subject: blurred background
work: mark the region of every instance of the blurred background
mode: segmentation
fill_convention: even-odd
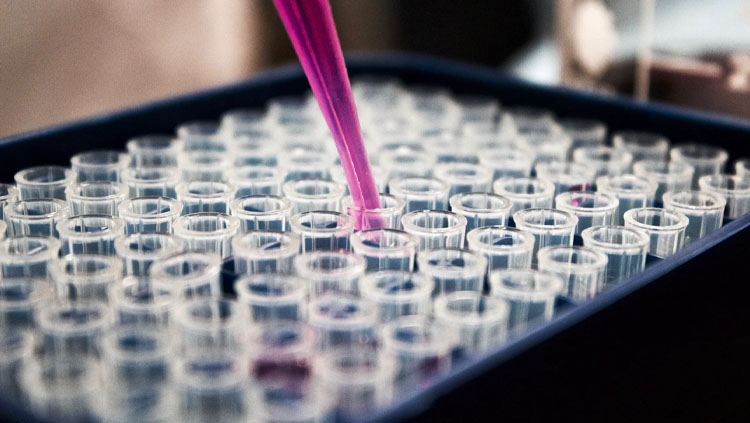
[[[750,0],[534,0],[521,1],[469,0],[330,0],[345,52],[405,51],[435,55],[480,64],[533,81],[669,103],[750,119]],[[0,137],[26,131],[174,95],[243,79],[259,71],[297,60],[270,0],[139,0],[117,1],[91,0],[5,0],[0,3]]]

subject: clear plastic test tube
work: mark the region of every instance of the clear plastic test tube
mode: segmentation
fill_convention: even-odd
[[[22,200],[39,199],[43,198],[47,199],[51,198],[65,200],[65,189],[70,185],[74,183],[76,178],[75,172],[67,168],[59,166],[41,166],[24,169],[16,173],[14,177],[18,191],[18,199]]]
[[[301,246],[301,252],[305,253],[322,250],[350,250],[350,238],[354,231],[354,220],[349,216],[341,213],[330,211],[309,211],[292,216],[290,220],[291,232],[295,234],[299,237]]]
[[[130,158],[126,153],[112,150],[93,150],[80,153],[71,157],[71,168],[76,174],[78,182],[95,181],[106,181],[119,182],[121,173],[125,169],[129,166]]]
[[[649,236],[649,253],[657,257],[664,258],[673,254],[684,246],[685,231],[689,221],[687,217],[678,211],[672,211],[661,208],[640,208],[627,211],[624,216],[625,222],[625,226],[639,230],[645,233]]]
[[[58,298],[71,301],[96,301],[107,302],[109,287],[121,281],[123,273],[123,267],[122,262],[119,258],[93,254],[72,254],[63,257],[55,262],[50,267],[49,271]]]
[[[600,192],[583,191],[577,192],[573,191],[560,194],[555,198],[555,208],[565,211],[576,216],[578,220],[575,233],[579,235],[585,229],[592,226],[607,225],[615,224],[616,213],[619,205],[619,200],[614,196]]]
[[[437,210],[446,209],[448,205],[448,195],[450,187],[444,182],[428,178],[407,178],[391,180],[388,185],[390,194],[401,199],[405,202],[404,214],[419,210]]]
[[[436,156],[425,151],[417,151],[409,150],[405,151],[400,150],[383,152],[379,153],[377,158],[379,166],[386,171],[388,180],[415,177],[427,178],[432,176],[433,170],[437,162]]]
[[[292,215],[309,211],[339,211],[345,189],[343,185],[330,180],[316,179],[300,179],[287,182],[282,186],[284,196],[292,202]]]
[[[60,241],[54,238],[41,236],[23,236],[19,237],[11,237],[0,241],[0,270],[2,273],[2,278],[13,278],[26,277],[43,279],[47,279],[48,275],[48,268],[53,261],[57,260],[61,246]]]
[[[233,163],[235,167],[250,166],[276,166],[278,163],[278,146],[275,145],[270,133],[264,130],[252,130],[235,135],[229,145],[229,151],[233,159]]]
[[[192,121],[181,124],[177,127],[176,132],[178,138],[183,141],[183,151],[226,151],[225,137],[218,122],[212,121]]]
[[[366,264],[364,258],[356,254],[342,251],[316,251],[295,256],[294,265],[297,275],[308,280],[310,297],[317,297],[329,292],[351,295],[358,295],[360,279],[364,276]]]
[[[396,270],[413,271],[417,247],[416,240],[406,232],[393,229],[373,229],[354,233],[351,237],[352,250],[365,259],[367,272],[372,272],[386,270]]]
[[[286,173],[285,181],[291,181],[301,179],[326,179],[330,177],[329,170],[335,163],[335,158],[327,152],[299,150],[287,151],[282,152],[279,157],[279,167],[283,169]]]
[[[8,400],[20,403],[25,400],[20,381],[20,373],[23,366],[33,360],[34,349],[33,342],[33,336],[30,332],[18,330],[2,330],[0,333],[0,387],[3,391],[4,398]]]
[[[497,179],[505,177],[529,177],[534,164],[534,153],[525,147],[508,145],[503,148],[490,149],[486,151],[482,149],[479,155],[479,163],[483,166],[493,170],[493,179]]]
[[[691,191],[687,190],[678,192],[666,192],[663,199],[665,209],[679,212],[685,215],[688,219],[688,224],[685,233],[685,243],[686,245],[693,241],[697,240],[720,228],[723,222],[724,210],[726,201],[723,197],[713,193],[704,191]]]
[[[176,194],[177,200],[181,201],[183,205],[183,214],[187,214],[203,212],[229,213],[228,203],[235,198],[237,187],[227,182],[205,181],[193,181],[191,182],[182,182],[176,186]]]
[[[361,207],[355,206],[350,196],[344,197],[341,203],[343,211],[354,219],[355,225],[359,230],[380,229],[387,228],[396,229],[400,228],[400,220],[405,208],[405,201],[401,198],[386,194],[380,194],[380,208],[374,209],[366,209]]]
[[[616,283],[621,280],[639,272],[645,268],[646,257],[649,247],[649,236],[643,232],[635,229],[622,226],[595,226],[585,229],[581,234],[585,246],[599,251],[608,256],[605,280],[605,286]]]
[[[4,328],[0,332],[33,329],[36,324],[36,315],[42,308],[47,306],[52,299],[52,291],[49,283],[46,279],[30,278],[2,278],[0,282],[0,328]]]
[[[559,122],[562,129],[572,140],[570,151],[575,151],[575,149],[583,147],[594,147],[599,145],[603,145],[606,139],[607,131],[606,125],[602,122],[597,120],[572,118],[562,119]]]
[[[737,176],[743,177],[750,176],[750,159],[744,158],[745,159],[740,159],[735,162],[735,171]]]
[[[240,223],[236,217],[221,213],[206,212],[204,213],[195,213],[179,217],[174,221],[173,228],[174,234],[185,241],[185,250],[217,255],[223,259],[231,256],[231,241],[234,236],[239,233]]]
[[[519,229],[502,226],[478,227],[467,234],[467,244],[469,250],[482,254],[487,260],[487,275],[498,270],[512,268],[531,268],[535,241],[533,234]]]
[[[307,298],[307,280],[292,275],[275,273],[266,273],[264,274],[252,274],[241,277],[235,281],[234,287],[239,303],[248,308],[250,321],[263,324],[276,321],[302,321],[306,318]]]
[[[383,327],[381,331],[382,348],[384,355],[393,359],[397,366],[397,382],[401,389],[409,389],[415,386],[423,386],[431,384],[438,377],[446,373],[450,370],[452,362],[452,350],[457,341],[442,327],[426,316],[413,315],[401,317],[390,322]]]
[[[170,321],[170,314],[176,302],[176,298],[172,287],[165,282],[146,276],[126,276],[121,283],[112,285],[108,294],[109,302],[113,314],[113,318],[115,326],[132,327],[156,327],[167,328]]]
[[[228,173],[232,166],[230,156],[223,152],[215,151],[204,151],[188,151],[184,152],[180,155],[178,161],[182,181],[224,181],[228,180]]]
[[[237,354],[243,353],[243,337],[242,333],[249,321],[247,309],[237,302],[232,300],[216,298],[195,298],[176,303],[172,316],[176,338],[176,345],[180,354],[187,356],[204,353],[208,351],[230,351]]]
[[[403,316],[412,315],[428,315],[432,308],[432,294],[434,290],[434,282],[423,274],[400,270],[385,270],[365,275],[360,285],[360,293],[362,297],[376,305],[378,312],[378,322],[388,322]]]
[[[420,272],[433,281],[434,285],[433,297],[459,291],[481,292],[484,287],[485,276],[488,264],[486,258],[480,253],[461,249],[445,248],[420,253],[417,259]]]
[[[150,233],[154,232],[165,233],[171,233],[174,220],[181,214],[183,208],[182,203],[174,199],[165,197],[137,197],[123,201],[118,207],[118,213],[120,218],[125,222],[125,234],[140,233]]]
[[[494,172],[489,169],[479,165],[467,163],[440,163],[435,166],[434,171],[434,177],[444,182],[449,185],[449,197],[459,193],[474,192],[489,192],[493,179]]]
[[[496,297],[485,296],[478,292],[455,292],[436,299],[434,313],[437,324],[443,327],[457,343],[464,353],[473,354],[480,353],[500,344],[506,340],[508,325],[509,307],[506,302]]]
[[[269,125],[268,116],[264,109],[246,108],[233,109],[223,113],[220,120],[220,127],[223,132],[231,134],[248,130],[257,130],[265,128]]]
[[[232,241],[232,249],[234,257],[235,273],[241,274],[281,273],[289,274],[294,272],[293,260],[300,250],[300,240],[296,234],[273,231],[253,231],[235,236]]]
[[[376,340],[377,312],[374,304],[359,298],[336,293],[328,293],[311,300],[309,307],[308,323],[318,331],[319,337],[318,348],[323,351],[358,345],[372,344]]]
[[[288,320],[265,321],[262,325],[255,325],[249,328],[246,332],[247,351],[250,357],[250,367],[249,371],[252,380],[260,386],[262,394],[273,393],[281,393],[279,400],[290,400],[298,395],[306,396],[315,369],[314,360],[318,338],[317,334],[313,328],[304,323]]]
[[[722,173],[728,159],[728,155],[727,151],[720,147],[707,144],[697,143],[689,143],[672,147],[670,151],[670,157],[672,161],[685,162],[694,168],[692,183],[692,189],[699,189],[698,182],[701,176],[718,174]]]
[[[623,214],[627,211],[634,208],[650,207],[653,206],[658,185],[656,181],[642,177],[629,174],[615,176],[602,176],[596,179],[597,192],[604,193],[616,197],[619,203],[615,220],[615,224],[620,225],[624,224]]]
[[[0,183],[0,220],[4,219],[3,218],[3,210],[6,204],[17,201],[18,197],[18,190],[15,185]]]
[[[601,252],[588,247],[578,246],[553,246],[540,249],[538,253],[538,264],[539,270],[557,274],[563,280],[563,288],[559,294],[575,301],[584,301],[592,298],[604,288],[606,267],[608,262],[607,256]]]
[[[520,210],[532,208],[551,208],[553,203],[555,188],[552,182],[543,179],[520,177],[507,177],[496,180],[493,184],[493,188],[494,192],[511,200],[512,204],[510,212],[512,214]]]
[[[509,306],[508,326],[511,335],[518,335],[531,326],[550,320],[553,316],[556,296],[561,293],[563,286],[563,281],[557,274],[528,269],[509,269],[492,273],[489,278],[491,295],[506,301]]]
[[[174,198],[176,197],[176,187],[180,180],[180,173],[178,168],[174,167],[146,167],[142,168],[129,168],[122,171],[122,181],[129,187],[130,197],[155,196],[160,196]]]
[[[69,357],[56,359],[46,358],[31,358],[24,363],[19,374],[19,381],[28,405],[35,414],[51,420],[60,421],[81,421],[92,417],[92,411],[102,387],[100,368],[94,359],[86,357]]]
[[[478,227],[493,226],[506,226],[511,213],[512,201],[505,197],[495,194],[483,192],[458,193],[450,198],[451,211],[465,217],[467,221],[466,232]]]
[[[451,212],[440,210],[419,210],[405,214],[402,218],[402,226],[404,231],[412,235],[417,241],[418,251],[423,251],[441,248],[460,248],[464,246],[465,232],[467,221],[464,216]]]
[[[724,217],[727,219],[737,219],[750,211],[750,177],[744,177],[733,175],[722,174],[702,176],[699,180],[699,186],[701,191],[710,192],[723,197],[726,201],[726,206],[724,210]]]
[[[118,395],[146,388],[157,389],[163,386],[168,382],[169,370],[172,360],[172,348],[168,334],[164,329],[155,327],[126,327],[118,327],[104,335],[102,342],[102,368],[105,380],[125,392]]]
[[[566,161],[570,147],[572,143],[572,139],[564,132],[560,128],[555,122],[552,126],[543,129],[539,128],[521,132],[526,147],[533,151],[535,159],[534,163],[549,161]]]
[[[232,200],[229,204],[230,214],[240,220],[240,232],[244,233],[253,230],[284,231],[287,229],[288,222],[291,215],[292,203],[289,199],[282,197],[271,195],[253,195]]]
[[[124,234],[124,223],[121,219],[104,215],[78,215],[67,219],[57,224],[57,229],[62,246],[62,254],[92,254],[115,255],[115,240]]]
[[[22,200],[6,204],[4,211],[4,219],[8,223],[7,234],[11,236],[37,235],[42,236],[52,236],[57,237],[58,233],[56,228],[58,223],[62,222],[70,216],[70,206],[67,202],[57,199],[48,198],[42,199]]]
[[[131,165],[136,168],[153,167],[175,167],[178,165],[177,160],[179,154],[183,148],[183,141],[169,135],[149,134],[130,139],[126,144],[126,148],[130,157]]]
[[[632,156],[634,162],[645,160],[664,161],[667,157],[669,149],[669,141],[666,137],[654,133],[627,130],[615,132],[612,136],[613,145],[615,149],[629,152]]]
[[[170,234],[162,233],[134,233],[129,235],[117,238],[114,243],[114,247],[116,254],[124,260],[124,270],[126,275],[147,275],[152,264],[165,258],[183,251],[184,247],[184,242],[182,239]]]
[[[120,203],[129,197],[129,187],[125,184],[116,182],[105,181],[101,182],[83,182],[70,185],[66,190],[66,197],[71,206],[71,216],[93,214],[117,216],[118,212],[117,208]]]
[[[557,245],[572,245],[573,243],[575,230],[578,223],[578,219],[575,215],[565,211],[557,209],[545,208],[536,208],[530,209],[520,210],[513,215],[517,228],[530,233],[535,237],[533,259],[532,264],[537,263],[536,256],[538,251],[543,247]]]
[[[97,355],[100,351],[101,338],[111,325],[110,316],[106,304],[98,301],[74,301],[72,302],[54,302],[40,311],[37,316],[37,320],[41,342],[42,349],[45,356],[54,357],[74,356],[79,354],[92,355]]]
[[[654,181],[658,184],[654,200],[657,205],[663,203],[663,195],[667,192],[676,192],[690,190],[693,174],[693,167],[687,163],[674,161],[670,162],[660,161],[645,160],[634,163],[633,170],[635,175],[641,177]]]
[[[555,195],[570,191],[584,191],[592,188],[594,184],[594,175],[597,171],[586,164],[573,162],[543,162],[537,164],[535,167],[537,178],[546,180],[552,182],[555,186]]]
[[[181,298],[206,297],[218,297],[222,294],[221,285],[221,260],[219,256],[193,252],[185,252],[176,254],[154,263],[149,272],[151,276],[170,285],[173,289],[176,297]]]
[[[278,167],[260,166],[238,167],[229,171],[229,181],[237,187],[237,191],[236,195],[238,198],[253,195],[282,195],[281,187],[286,177],[286,171]]]
[[[583,164],[589,167],[595,169],[595,177],[606,176],[615,176],[627,173],[630,169],[633,159],[632,154],[625,150],[616,149],[612,147],[602,145],[593,147],[583,147],[578,149],[573,152],[573,158],[574,162]]]

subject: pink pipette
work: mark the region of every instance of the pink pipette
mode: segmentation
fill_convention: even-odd
[[[361,135],[361,131],[340,44],[328,0],[273,0],[301,63],[308,80],[336,144],[342,165],[355,206],[365,209],[376,209],[380,207],[379,197]],[[355,221],[358,226],[378,227],[377,222],[364,223],[355,216]]]

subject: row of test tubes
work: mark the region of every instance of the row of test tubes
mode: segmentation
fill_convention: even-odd
[[[273,99],[265,110],[230,111],[217,122],[190,122],[178,127],[175,135],[148,135],[128,140],[125,151],[86,151],[71,158],[71,167],[45,166],[19,171],[13,185],[1,185],[0,260],[0,385],[33,411],[54,418],[92,417],[104,421],[210,421],[306,422],[363,415],[433,383],[463,359],[486,352],[552,318],[558,304],[584,302],[645,268],[647,255],[663,258],[749,211],[750,197],[746,160],[737,161],[736,175],[723,174],[729,155],[719,147],[696,143],[671,146],[668,139],[655,134],[625,130],[613,133],[609,147],[606,125],[592,120],[559,120],[543,109],[503,108],[492,98],[456,95],[437,87],[406,87],[393,80],[363,79],[352,86],[382,203],[380,210],[360,210],[351,200],[327,130],[310,97]]]

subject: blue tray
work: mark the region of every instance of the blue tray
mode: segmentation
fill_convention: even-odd
[[[402,421],[447,422],[558,420],[636,421],[641,420],[717,420],[724,418],[748,420],[745,368],[750,348],[747,332],[750,322],[746,300],[748,280],[743,265],[750,242],[750,215],[734,221],[665,260],[653,263],[643,272],[588,303],[566,309],[556,320],[493,352],[461,365],[457,370],[428,389],[403,398],[380,415],[362,416],[364,421],[389,423]],[[675,142],[691,140],[719,144],[728,150],[732,158],[750,156],[750,123],[658,105],[647,105],[621,99],[557,88],[540,87],[500,75],[492,70],[428,57],[397,55],[354,57],[348,60],[350,75],[393,75],[408,83],[439,84],[458,92],[496,96],[504,105],[523,105],[550,108],[559,116],[596,118],[606,122],[611,130],[635,128],[663,133]],[[214,119],[231,108],[262,106],[271,97],[301,93],[309,88],[300,69],[295,66],[269,71],[245,82],[175,98],[0,140],[0,181],[12,181],[15,172],[31,165],[68,164],[70,155],[91,148],[123,148],[126,139],[148,133],[171,133],[178,123],[198,119]],[[38,421],[0,397],[0,418],[4,421]]]

